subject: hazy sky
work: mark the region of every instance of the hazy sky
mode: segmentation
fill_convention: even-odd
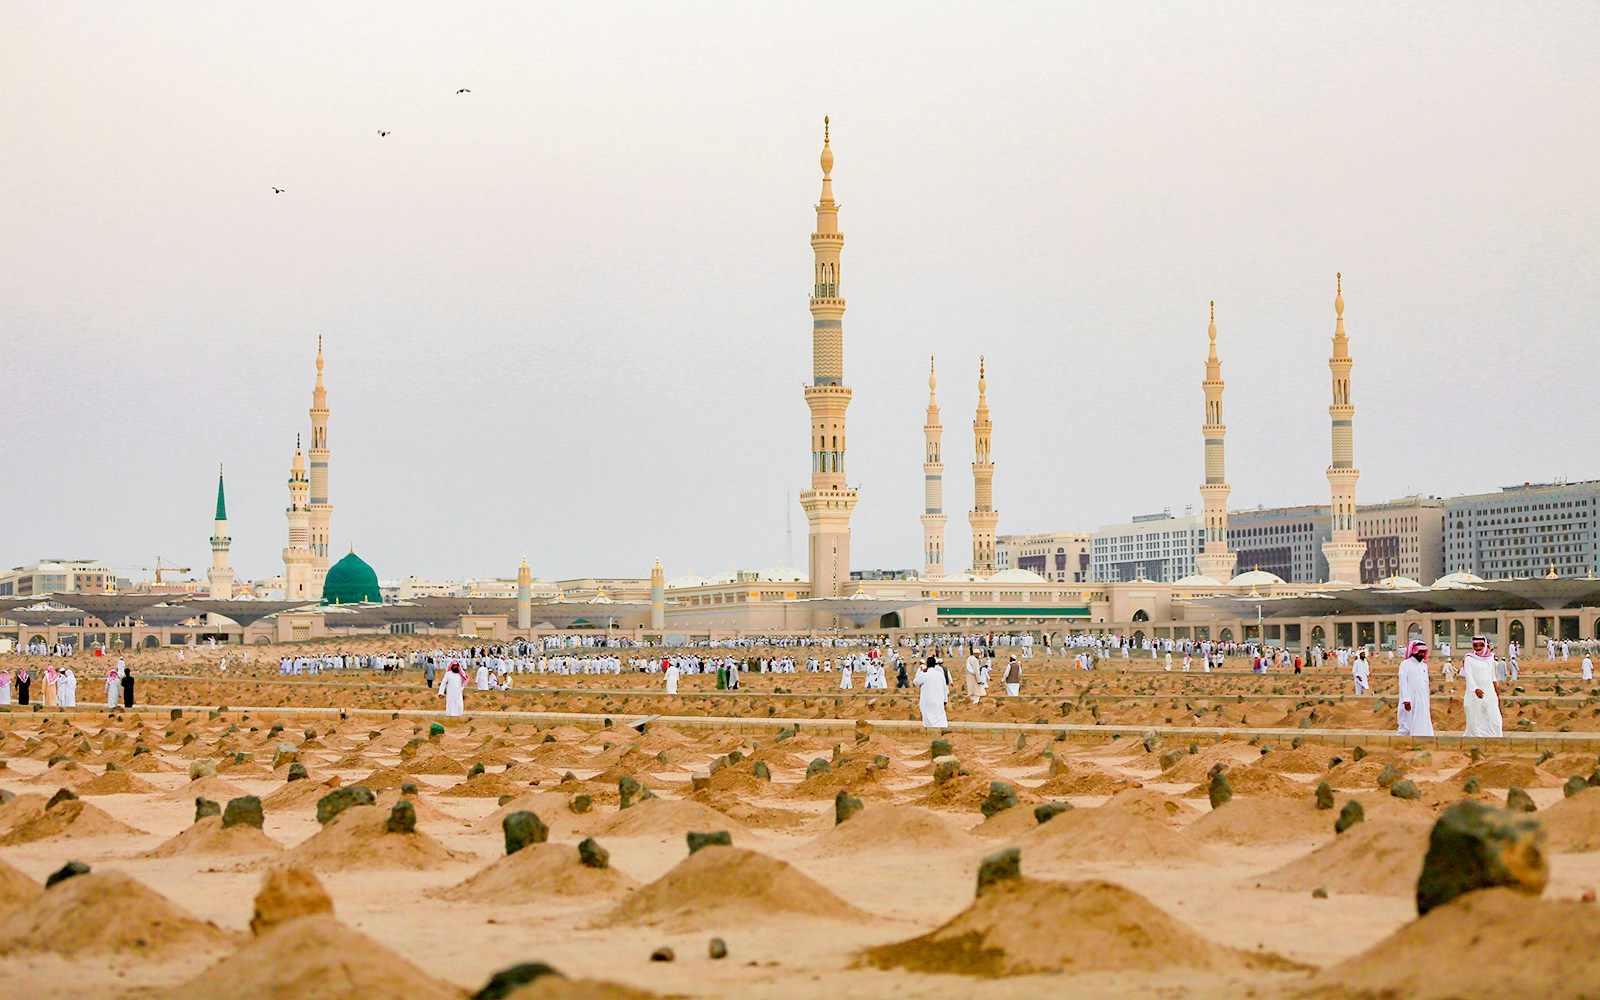
[[[70,556],[149,564],[157,553],[204,571],[217,463],[226,463],[234,565],[247,577],[278,574],[294,435],[307,430],[316,336],[327,338],[334,549],[356,548],[384,576],[508,576],[525,553],[537,576],[643,575],[658,555],[671,575],[761,566],[806,552],[797,492],[807,481],[810,250],[823,114],[831,115],[842,226],[850,480],[861,488],[853,541],[856,568],[920,566],[921,448],[927,356],[940,360],[951,565],[965,566],[978,355],[988,356],[1000,532],[1075,530],[1198,501],[1207,300],[1216,299],[1234,505],[1325,502],[1334,272],[1343,271],[1353,357],[1359,500],[1480,491],[1523,480],[1600,477],[1592,433],[1600,327],[1600,4],[1253,4],[80,4],[50,1],[0,7],[0,332],[4,369],[0,446],[0,564]]]

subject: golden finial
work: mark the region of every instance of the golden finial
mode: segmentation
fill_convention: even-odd
[[[825,146],[829,145],[830,139],[830,120],[828,116],[825,116],[824,120],[825,130]]]
[[[316,363],[316,368],[320,374],[323,369],[324,364],[323,357],[323,337],[319,333],[318,340],[318,345]]]
[[[1210,303],[1210,320],[1208,330],[1208,336],[1214,342],[1217,334],[1215,320],[1215,304],[1213,299]]]
[[[1344,301],[1342,297],[1342,273],[1336,273],[1336,299],[1335,304],[1337,317],[1342,318],[1344,306]]]
[[[979,383],[980,401],[986,393],[986,366],[984,357],[980,355],[980,376]]]
[[[928,382],[931,393],[936,389],[936,375],[935,370],[934,357],[930,355],[930,373]]]

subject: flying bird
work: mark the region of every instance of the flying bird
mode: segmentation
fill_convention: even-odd
[[[285,189],[279,188],[274,186],[272,189],[275,194],[280,194],[284,193]]]
[[[377,134],[381,137],[384,137],[390,134],[390,131],[382,130],[378,130]]]
[[[456,94],[471,93],[471,90],[466,88],[461,88],[456,91]]]

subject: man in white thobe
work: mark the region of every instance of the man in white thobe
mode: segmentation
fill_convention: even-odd
[[[1020,691],[1021,671],[1020,664],[1016,657],[1012,655],[1009,659],[1003,678],[1006,694],[1012,697],[1017,697]]]
[[[490,679],[489,670],[486,663],[480,662],[475,678],[477,689],[482,690],[488,690]]]
[[[966,693],[972,703],[976,704],[980,698],[980,683],[979,679],[982,663],[973,649],[965,661],[965,678]]]
[[[924,728],[941,729],[947,727],[946,703],[948,699],[948,684],[943,667],[939,666],[935,657],[929,656],[913,678],[913,684],[920,688],[919,704]]]
[[[1594,665],[1591,656],[1585,652],[1581,665],[1581,678],[1586,681],[1593,681]]]
[[[464,711],[464,691],[466,680],[458,664],[452,663],[444,674],[437,693],[444,696],[446,701],[445,712],[447,716],[461,716]]]
[[[1472,638],[1471,652],[1463,657],[1462,676],[1466,685],[1463,696],[1465,717],[1465,737],[1499,737],[1503,735],[1503,725],[1496,682],[1496,660],[1485,636],[1479,635]]]
[[[1399,703],[1397,710],[1398,731],[1399,735],[1422,736],[1435,736],[1431,716],[1430,693],[1427,659],[1428,646],[1420,640],[1412,640],[1407,646],[1407,657],[1401,662],[1398,673]]]
[[[664,672],[665,688],[666,693],[670,695],[676,695],[678,692],[678,684],[680,673],[679,669],[675,660],[668,662]]]
[[[841,658],[840,673],[840,690],[846,690],[853,689],[853,665],[850,657]]]
[[[1353,661],[1352,670],[1356,695],[1370,693],[1370,667],[1364,651]]]

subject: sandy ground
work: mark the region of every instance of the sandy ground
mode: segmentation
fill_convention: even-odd
[[[0,903],[0,985],[13,997],[158,997],[188,982],[247,940],[253,896],[278,853],[142,856],[191,826],[190,763],[217,763],[221,780],[262,799],[285,790],[287,765],[270,770],[278,743],[289,744],[317,782],[356,783],[379,768],[416,769],[419,829],[444,849],[428,863],[363,867],[390,854],[359,838],[317,868],[341,921],[469,996],[499,968],[544,960],[570,976],[610,980],[664,996],[703,997],[1124,997],[1290,997],[1317,983],[1315,970],[1361,954],[1415,919],[1414,876],[1431,816],[1463,793],[1464,769],[1480,775],[1480,798],[1503,802],[1507,785],[1522,782],[1543,812],[1563,801],[1561,780],[1594,770],[1595,754],[1493,753],[1475,766],[1463,750],[1375,750],[1364,769],[1343,749],[1307,736],[1302,747],[1263,750],[1241,739],[1196,749],[1169,738],[1150,753],[1135,740],[1085,742],[951,736],[967,776],[936,787],[927,734],[875,732],[863,742],[805,735],[775,743],[778,731],[652,730],[502,721],[486,708],[625,711],[857,719],[905,717],[894,698],[834,695],[832,677],[750,676],[740,700],[706,691],[710,678],[685,678],[685,697],[664,699],[652,677],[560,678],[561,686],[591,693],[513,692],[516,700],[485,697],[431,740],[426,720],[298,715],[290,708],[160,713],[0,713],[0,788],[25,797],[0,807],[0,859],[38,882],[70,859],[129,875],[194,916],[240,936],[226,943],[154,955],[137,948],[63,955],[62,943],[86,931],[70,926],[46,941],[4,943],[24,904]],[[972,905],[979,859],[1012,843],[1022,848],[1024,875],[1049,880],[1103,879],[1133,891],[1211,943],[1288,960],[1194,969],[1163,964],[1011,976],[933,974],[863,965],[862,949],[924,935]],[[1260,676],[1050,672],[1036,660],[1028,673],[1039,705],[959,707],[953,716],[1003,721],[1060,720],[1064,694],[1070,721],[1181,725],[1201,699],[1226,711],[1202,711],[1196,725],[1288,725],[1318,709],[1318,728],[1388,728],[1394,705],[1346,698],[1342,675]],[[503,779],[539,799],[535,809],[568,851],[591,832],[636,887],[565,896],[551,882],[529,880],[497,902],[461,903],[435,897],[503,857],[499,795],[463,796],[466,768],[481,760],[490,780],[509,766],[547,765],[537,780]],[[222,687],[205,658],[141,657],[139,673],[192,675],[146,682],[140,697],[181,704],[438,707],[412,677],[278,679],[274,651],[268,663],[230,672],[262,683]],[[714,826],[732,831],[734,845],[787,864],[848,905],[801,913],[782,892],[752,884],[719,888],[684,911],[617,921],[611,911],[686,860],[685,832]],[[1322,779],[1369,804],[1368,823],[1394,823],[1402,850],[1383,894],[1268,888],[1269,876],[1333,841],[1333,812],[1315,812],[1311,792]],[[101,775],[111,761],[157,789],[81,798],[137,833],[96,834],[92,822],[40,828],[19,805]],[[1595,729],[1592,695],[1548,701],[1570,664],[1531,664],[1523,679],[1528,706],[1506,705],[1507,724],[1537,712],[1540,731]],[[1600,882],[1600,851],[1552,854],[1548,900],[1576,899]],[[312,794],[302,804],[266,809],[265,834],[291,851],[320,832]],[[830,777],[802,784],[808,762],[829,759],[867,808],[836,831]],[[1227,761],[1238,795],[1212,823],[1198,786],[1212,760]],[[1393,763],[1424,790],[1423,803],[1399,803],[1376,785],[1378,764]],[[618,772],[633,776],[659,796],[626,825],[615,794]],[[986,823],[976,805],[992,779],[1012,783],[1024,803]],[[719,770],[709,791],[691,794],[690,776],[735,748],[746,757]],[[1040,828],[1030,813],[1035,801],[1069,801],[1076,809]],[[1038,912],[1038,930],[1071,946],[1075,929]],[[1095,795],[1034,793],[1071,775]],[[594,810],[578,816],[565,803],[576,790],[594,793]],[[713,935],[727,941],[729,957],[713,962],[706,953]],[[752,774],[751,754],[770,765],[770,783]],[[649,961],[660,945],[676,949],[675,963]],[[1159,756],[1176,749],[1185,757],[1163,773]],[[1149,816],[1127,806],[1136,794],[1153,803]],[[842,835],[876,811],[861,837]]]

